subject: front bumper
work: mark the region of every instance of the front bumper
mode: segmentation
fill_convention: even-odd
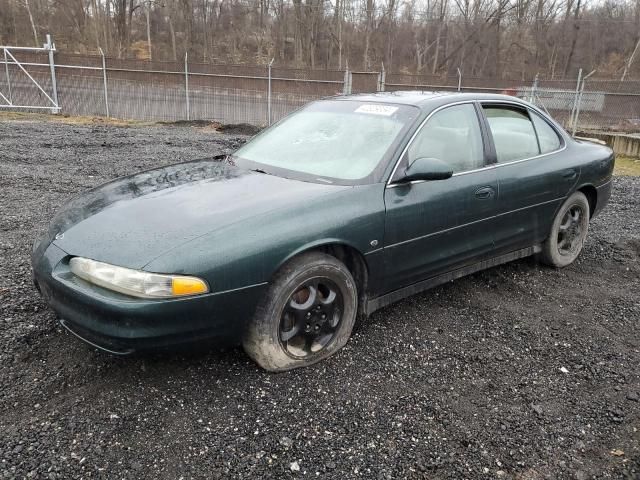
[[[71,274],[68,268],[69,255],[52,243],[41,256],[33,258],[34,283],[47,302],[58,315],[62,324],[74,334],[92,345],[112,353],[123,354],[205,342],[212,345],[223,346],[238,344],[245,327],[267,285],[263,284],[231,291],[174,299],[135,299],[88,283]]]

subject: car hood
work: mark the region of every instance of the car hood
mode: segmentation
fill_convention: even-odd
[[[121,266],[140,269],[163,253],[206,234],[252,218],[258,219],[267,212],[293,205],[310,204],[318,197],[350,187],[309,183],[241,169],[218,158],[213,158],[178,164],[125,177],[96,188],[72,200],[56,215],[40,248],[52,242],[70,255],[81,256]]]

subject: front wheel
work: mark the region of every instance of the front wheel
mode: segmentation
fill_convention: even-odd
[[[247,354],[264,369],[277,372],[310,365],[327,358],[345,345],[351,334],[357,315],[358,294],[355,282],[346,266],[333,257],[319,252],[309,252],[296,257],[281,268],[272,281],[245,333],[243,347]]]
[[[579,191],[569,197],[560,208],[554,220],[549,237],[545,242],[540,256],[542,261],[548,265],[560,268],[570,265],[577,258],[581,251],[588,232],[590,213],[589,203],[585,195]]]

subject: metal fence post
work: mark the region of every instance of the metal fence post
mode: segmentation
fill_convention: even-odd
[[[54,54],[55,50],[55,46],[52,42],[50,34],[47,34],[46,37],[47,42],[44,46],[48,51],[49,62],[51,75],[52,89],[52,95],[53,102],[56,106],[52,109],[52,113],[57,114],[60,112],[59,102],[58,99],[57,86],[55,72]]]
[[[345,67],[345,68],[343,84],[343,95],[350,95],[351,93],[351,72],[349,71],[348,62],[347,63]]]
[[[185,84],[186,106],[186,120],[189,121],[190,119],[190,101],[189,94],[188,71],[188,52],[185,52],[184,66],[185,78]]]
[[[384,92],[385,90],[386,72],[384,67],[384,63],[382,63],[381,66],[381,70],[378,74],[378,80],[377,91],[380,92]]]
[[[458,82],[457,91],[461,92],[462,82],[462,73],[459,67],[457,69],[458,78]]]
[[[348,68],[346,68],[344,72],[343,79],[343,95],[348,95]]]
[[[102,64],[103,79],[104,97],[106,114],[106,118],[110,116],[109,108],[108,95],[107,81],[106,62],[104,53],[100,46],[98,48],[101,56]]]
[[[5,69],[7,81],[9,101],[9,104],[12,104],[12,93],[8,63],[7,50],[5,47],[3,50],[4,51],[4,55]]]
[[[590,71],[590,73],[583,77],[579,95],[578,97],[576,110],[575,119],[572,128],[572,136],[575,136],[577,127],[578,120],[580,112],[582,99],[586,80],[596,72],[596,70]]]
[[[539,74],[537,72],[535,78],[534,76],[534,81],[531,88],[531,92],[529,101],[535,104],[535,100],[537,93],[538,82],[539,78]]]
[[[268,81],[267,104],[267,123],[269,127],[271,125],[272,117],[272,65],[274,61],[274,57],[268,64]]]
[[[578,77],[575,90],[574,99],[570,115],[569,127],[573,129],[575,118],[575,114],[577,106],[580,86],[581,82],[582,74],[582,68],[580,68],[578,73]]]

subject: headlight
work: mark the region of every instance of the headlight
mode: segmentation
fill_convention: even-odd
[[[205,281],[195,277],[152,273],[115,266],[81,257],[73,257],[70,261],[70,269],[73,274],[93,284],[128,295],[144,298],[166,298],[207,293],[209,289]]]

